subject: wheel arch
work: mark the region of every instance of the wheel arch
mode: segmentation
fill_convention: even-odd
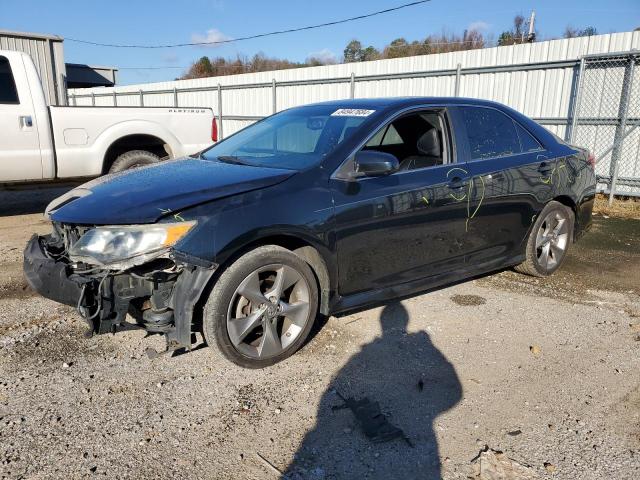
[[[224,257],[202,291],[193,311],[193,322],[195,330],[201,328],[201,324],[204,307],[212,289],[222,272],[244,254],[258,247],[268,245],[276,245],[289,250],[304,260],[311,268],[318,283],[319,291],[319,313],[329,316],[331,296],[336,289],[337,274],[331,267],[329,252],[315,242],[304,235],[297,233],[277,233],[267,234],[246,242],[236,241],[234,247],[225,249],[226,253]]]
[[[572,237],[575,242],[577,234],[580,227],[579,222],[579,214],[576,202],[570,196],[566,195],[560,195],[553,198],[553,200],[564,205],[569,208],[570,208],[574,215],[574,224],[573,228]]]
[[[104,155],[102,169],[103,174],[107,173],[115,161],[121,154],[134,150],[142,150],[151,152],[161,158],[172,155],[171,147],[162,139],[154,135],[146,134],[131,134],[119,138],[112,143],[107,149]]]
[[[276,245],[289,250],[307,262],[310,266],[318,282],[320,298],[319,312],[325,315],[329,315],[329,304],[331,293],[335,288],[335,279],[336,277],[330,269],[329,259],[324,256],[328,256],[328,252],[323,255],[321,246],[306,236],[298,232],[292,233],[278,233],[266,234],[262,236],[235,248],[232,254],[227,256],[220,266],[221,270],[232,263],[238,258],[249,251],[264,245]]]
[[[162,150],[165,154],[158,155],[161,157],[168,155],[173,156],[180,153],[180,143],[174,134],[164,126],[156,122],[139,119],[129,120],[119,122],[107,128],[98,135],[93,145],[92,149],[95,154],[95,162],[100,164],[95,166],[104,173],[110,166],[107,161],[107,155],[110,150],[113,154],[113,145],[123,145],[123,142],[129,143],[129,150],[145,150],[144,145],[139,143],[132,143],[132,140],[151,140],[151,144],[155,149],[159,145]]]

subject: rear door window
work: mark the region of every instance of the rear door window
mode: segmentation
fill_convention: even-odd
[[[542,150],[542,147],[538,141],[523,127],[517,123],[514,122],[516,126],[516,128],[521,144],[522,152],[526,153],[535,151]]]
[[[515,124],[511,118],[495,109],[480,107],[460,107],[462,120],[465,126],[470,150],[471,160],[475,160],[508,156],[522,152],[520,141]]]
[[[5,57],[0,56],[0,104],[19,104],[19,101],[16,87],[14,79],[8,59]]]

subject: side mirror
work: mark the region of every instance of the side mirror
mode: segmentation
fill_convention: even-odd
[[[357,153],[355,157],[355,171],[366,176],[382,176],[391,174],[399,169],[399,163],[397,158],[393,155],[388,153],[372,150],[364,150]]]

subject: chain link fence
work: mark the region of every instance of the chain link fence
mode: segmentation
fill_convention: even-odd
[[[589,56],[583,57],[580,64],[576,99],[570,139],[573,144],[587,148],[595,155],[597,162],[596,170],[599,190],[609,194],[611,199],[616,195],[640,196],[640,86],[640,51],[625,54]]]

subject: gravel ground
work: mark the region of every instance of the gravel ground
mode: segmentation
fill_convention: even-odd
[[[20,267],[22,246],[33,232],[46,232],[49,228],[38,213],[59,191],[0,193],[0,340],[0,478],[185,478],[258,479],[286,477],[304,479],[363,478],[476,478],[478,455],[487,445],[523,467],[512,478],[595,479],[640,479],[640,221],[598,217],[593,232],[574,248],[564,268],[550,279],[533,279],[508,271],[338,318],[331,317],[299,353],[279,365],[260,371],[244,370],[220,359],[206,347],[175,357],[148,358],[144,352],[147,347],[162,348],[164,339],[137,331],[84,339],[85,325],[72,310],[36,296],[24,286]],[[411,442],[372,443],[362,433],[350,410],[342,409],[339,395],[379,402],[380,408]],[[26,198],[30,204],[11,216]]]

